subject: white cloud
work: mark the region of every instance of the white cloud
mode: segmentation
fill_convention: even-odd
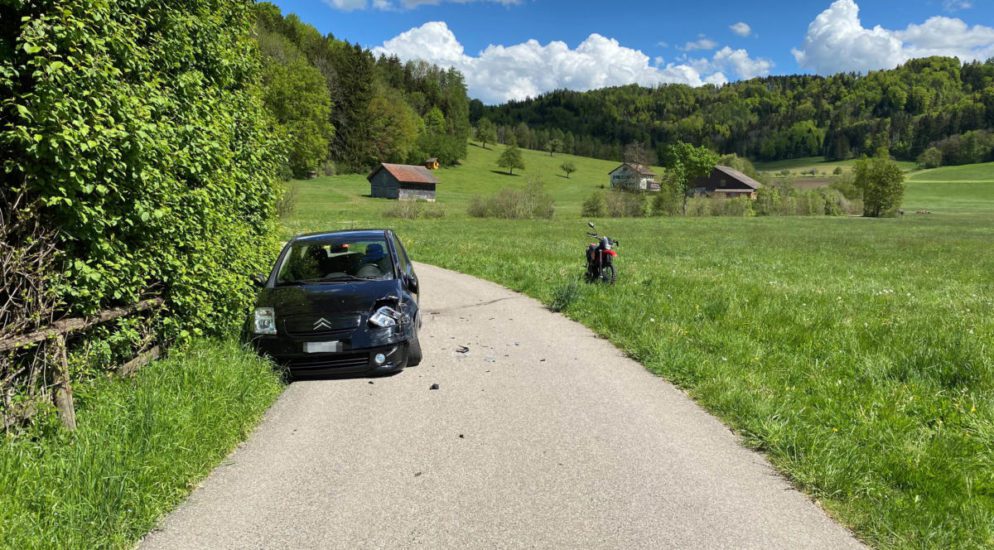
[[[436,5],[446,2],[460,3],[483,2],[495,3],[505,5],[515,5],[520,4],[522,0],[373,0],[369,1],[365,0],[323,0],[323,2],[333,8],[344,11],[349,11],[365,9],[371,6],[374,9],[385,11],[392,11],[404,9],[413,9],[423,5]]]
[[[970,27],[960,19],[936,16],[919,25],[913,24],[902,30],[889,30],[878,25],[871,29],[863,27],[859,17],[859,8],[854,0],[836,0],[830,7],[819,15],[809,26],[803,49],[791,50],[799,65],[821,74],[852,71],[862,72],[892,68],[912,58],[932,55],[953,56],[965,60],[985,59],[994,56],[994,28],[978,25]]]
[[[750,25],[744,22],[738,22],[728,27],[737,35],[743,37],[749,37],[752,33],[752,29]]]
[[[951,12],[970,9],[973,7],[973,2],[970,0],[944,0],[943,5],[944,9]]]
[[[696,86],[728,83],[726,72],[732,72],[742,78],[768,74],[773,65],[769,60],[751,59],[745,50],[722,49],[711,58],[685,59],[678,63],[663,64],[663,58],[651,59],[641,51],[624,47],[616,40],[593,33],[574,49],[559,40],[543,44],[534,40],[512,45],[491,45],[475,56],[467,55],[462,45],[444,22],[430,22],[404,32],[373,49],[374,54],[396,55],[403,60],[421,59],[446,67],[455,67],[465,75],[471,96],[489,103],[495,103],[535,96],[556,89],[586,90],[635,83],[647,86],[669,83],[681,83]]]
[[[716,48],[718,44],[714,41],[702,35],[695,41],[687,42],[681,49],[685,51],[704,50],[712,50]]]
[[[756,59],[751,58],[746,50],[742,49],[733,50],[726,46],[720,50],[715,54],[712,62],[713,66],[725,70],[730,70],[743,79],[749,79],[769,75],[773,65],[772,61],[760,58]]]

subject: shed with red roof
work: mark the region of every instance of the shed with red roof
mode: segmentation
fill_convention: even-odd
[[[371,185],[371,197],[405,200],[422,200],[434,202],[436,197],[436,187],[439,182],[431,171],[424,166],[419,166],[381,163],[367,178]]]

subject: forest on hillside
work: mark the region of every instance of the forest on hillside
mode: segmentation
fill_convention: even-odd
[[[684,85],[666,85],[650,88],[633,85],[582,92],[562,90],[497,106],[486,106],[474,100],[470,107],[473,124],[495,125],[499,141],[513,134],[519,146],[540,149],[558,148],[566,152],[606,159],[622,159],[626,145],[639,142],[662,158],[668,145],[682,141],[758,160],[777,160],[821,155],[834,160],[855,158],[886,146],[895,157],[914,161],[927,152],[926,164],[963,164],[994,159],[994,61],[963,63],[954,58],[935,57],[912,60],[895,69],[873,72],[866,75],[847,73],[826,77],[801,75],[765,77],[725,85],[694,88]]]
[[[289,170],[293,176],[302,177],[314,173],[354,172],[367,170],[379,162],[410,162],[419,164],[429,157],[436,157],[444,164],[452,164],[465,157],[469,128],[469,102],[463,75],[454,69],[445,69],[423,62],[402,63],[395,57],[375,56],[368,50],[330,35],[324,36],[293,14],[284,17],[275,5],[263,3],[256,6],[257,19],[255,32],[263,62],[262,79],[265,104],[279,124],[288,144]]]

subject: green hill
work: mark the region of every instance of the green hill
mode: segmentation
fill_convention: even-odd
[[[467,218],[466,210],[472,196],[491,194],[504,187],[523,187],[532,178],[539,178],[556,200],[557,217],[578,218],[583,199],[602,186],[609,186],[609,172],[618,166],[618,162],[600,160],[562,154],[550,155],[544,152],[521,149],[526,168],[509,175],[497,165],[497,159],[505,148],[501,145],[488,145],[487,150],[474,144],[469,147],[468,157],[459,166],[440,169],[435,173],[439,180],[437,201],[445,210],[446,218]],[[383,212],[397,203],[392,200],[369,198],[370,189],[365,175],[354,174],[294,182],[299,194],[296,214],[285,223],[287,232],[297,233],[316,227],[331,229],[356,225],[375,225],[383,223]],[[573,162],[577,169],[568,180],[559,167],[565,161]],[[662,174],[663,169],[657,167],[657,172]]]

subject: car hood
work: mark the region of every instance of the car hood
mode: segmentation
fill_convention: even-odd
[[[386,281],[350,282],[279,287],[265,290],[260,294],[257,303],[259,307],[273,307],[278,317],[319,315],[360,314],[369,313],[378,302],[390,300],[397,302],[401,298],[399,281],[395,280]]]

